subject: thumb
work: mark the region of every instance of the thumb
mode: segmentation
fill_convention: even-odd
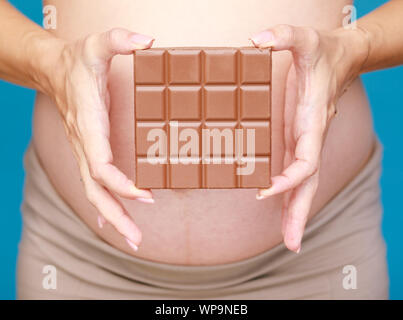
[[[94,51],[96,56],[101,59],[110,60],[114,56],[118,54],[127,55],[132,54],[134,50],[151,48],[154,40],[155,39],[149,36],[137,33],[132,32],[128,30],[120,28],[115,28],[106,32],[94,35],[90,41],[94,44]]]
[[[308,27],[297,27],[289,25],[278,25],[270,29],[265,30],[252,36],[250,39],[255,46],[261,48],[266,48],[271,47],[273,51],[289,50],[296,52],[303,52],[308,48],[312,48],[312,46],[319,41],[319,36],[317,32],[313,29]]]

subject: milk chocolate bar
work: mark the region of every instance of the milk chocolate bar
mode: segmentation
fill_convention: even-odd
[[[135,185],[139,188],[174,189],[255,188],[266,188],[270,186],[271,156],[271,49],[245,48],[201,48],[156,48],[134,52],[135,136]]]

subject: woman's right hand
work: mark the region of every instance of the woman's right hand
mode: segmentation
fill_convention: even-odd
[[[110,130],[109,116],[110,100],[108,89],[108,72],[110,68],[112,58],[119,54],[130,55],[135,50],[146,49],[152,46],[153,38],[121,29],[113,29],[107,32],[91,35],[85,38],[71,43],[63,42],[60,48],[57,64],[49,77],[51,91],[47,92],[55,101],[63,121],[66,133],[75,157],[78,163],[87,198],[96,208],[99,212],[98,223],[101,228],[106,220],[118,230],[125,238],[128,244],[136,251],[141,241],[141,233],[116,196],[142,201],[146,203],[154,203],[151,191],[137,189],[132,181],[113,164],[113,157],[109,140]]]

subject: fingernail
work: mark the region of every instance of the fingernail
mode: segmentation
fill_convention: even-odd
[[[250,39],[256,47],[257,46],[270,42],[273,42],[274,38],[273,33],[267,30],[266,30],[252,36]]]
[[[140,34],[135,34],[130,37],[131,41],[137,44],[141,44],[147,46],[149,46],[154,40],[155,39],[151,37],[146,35]]]
[[[155,203],[154,199],[150,198],[136,198],[136,200],[137,200],[144,203],[151,204]]]
[[[125,239],[128,244],[134,251],[138,251],[138,246],[136,245],[131,241],[127,238],[125,238]]]
[[[135,196],[139,197],[140,198],[148,199],[152,199],[152,195],[149,191],[137,189],[133,184],[131,187],[131,193]]]
[[[258,200],[262,200],[267,198],[273,194],[270,193],[272,193],[271,189],[267,189],[263,191],[256,196],[257,201]],[[261,193],[265,192],[264,193],[264,194]]]
[[[272,196],[274,192],[273,193],[273,189],[272,187],[263,191],[263,194],[260,195],[265,198]]]
[[[99,228],[100,228],[102,229],[105,223],[105,222],[104,218],[99,215],[98,215],[97,219]]]
[[[300,253],[301,249],[301,247],[300,247],[295,251],[298,255]]]

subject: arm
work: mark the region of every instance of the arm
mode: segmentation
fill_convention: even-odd
[[[358,20],[358,27],[362,29],[366,40],[368,44],[368,57],[362,67],[361,72],[366,72],[395,66],[403,64],[403,0],[391,0],[376,10]]]
[[[288,74],[284,112],[284,131],[285,143],[284,168],[281,174],[272,178],[272,188],[258,191],[257,200],[284,192],[282,215],[282,232],[285,244],[289,249],[298,253],[301,247],[301,241],[313,198],[318,187],[321,152],[329,124],[337,112],[336,108],[338,99],[361,73],[382,68],[395,66],[403,63],[403,0],[392,0],[358,21],[358,28],[354,29],[339,28],[332,31],[321,31],[306,27],[295,27],[287,25],[279,25],[255,35],[251,39],[256,47],[272,47],[273,51],[290,50],[293,57],[293,64]]]
[[[51,74],[50,66],[56,62],[64,45],[63,41],[58,39],[25,17],[13,7],[5,0],[0,0],[0,19],[2,27],[0,30],[0,78],[24,86],[38,90],[45,93],[51,90],[50,72]],[[45,55],[47,59],[42,59]]]
[[[137,189],[132,182],[113,164],[113,157],[109,141],[109,107],[108,74],[112,58],[117,54],[131,54],[134,50],[150,48],[153,42],[153,38],[121,29],[114,29],[104,33],[90,35],[85,38],[69,43],[52,35],[24,17],[5,0],[0,0],[0,19],[2,27],[0,31],[0,78],[41,91],[54,100],[63,121],[67,137],[79,167],[87,198],[98,210],[100,214],[98,221],[101,228],[107,220],[125,237],[128,244],[135,250],[141,241],[141,233],[115,195],[148,203],[153,203],[151,191]]]

